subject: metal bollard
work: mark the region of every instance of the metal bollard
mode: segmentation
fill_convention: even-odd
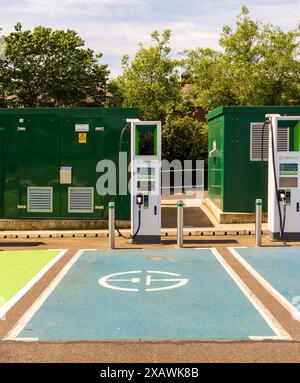
[[[109,213],[109,221],[108,225],[109,231],[109,249],[114,249],[115,247],[115,204],[114,202],[110,202],[108,207]]]
[[[184,204],[182,200],[178,200],[177,203],[177,246],[178,248],[182,248],[183,246],[183,210]]]
[[[261,246],[262,236],[261,234],[262,230],[262,200],[260,199],[256,199],[256,222],[255,226],[256,242],[256,246],[260,247]]]

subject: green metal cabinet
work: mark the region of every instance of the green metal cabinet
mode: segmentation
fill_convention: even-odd
[[[264,186],[261,175],[261,161],[254,161],[250,159],[250,131],[251,123],[264,123],[266,113],[274,113],[292,115],[300,115],[300,106],[275,106],[253,107],[229,107],[220,107],[212,111],[208,115],[208,151],[209,155],[208,162],[208,197],[222,212],[253,212],[256,197],[264,199],[263,207],[265,212],[267,208],[266,198],[267,190],[267,161],[264,161]],[[294,136],[294,127],[290,126],[290,150],[293,150]]]
[[[97,179],[102,175],[96,172],[97,163],[104,159],[113,161],[118,165],[119,138],[122,129],[126,123],[126,118],[138,118],[138,111],[134,109],[106,108],[70,108],[60,109],[56,108],[34,109],[0,109],[0,217],[10,219],[18,218],[85,219],[97,219],[106,220],[108,216],[107,206],[112,197],[98,194],[96,188]],[[116,195],[116,219],[130,219],[130,196],[120,196]],[[61,183],[60,174],[61,167],[71,169],[71,183]],[[125,135],[123,146],[124,151],[129,151],[129,136]]]
[[[0,125],[0,217],[4,216],[3,215],[3,175],[3,169],[4,165],[3,158],[4,160],[3,151],[3,134],[4,130]]]

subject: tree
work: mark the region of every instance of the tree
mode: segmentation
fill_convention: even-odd
[[[122,107],[122,106],[124,102],[124,97],[120,88],[118,85],[118,80],[114,79],[108,83],[107,90],[108,88],[107,97],[107,106],[110,107]]]
[[[177,159],[182,161],[187,160],[206,159],[207,155],[207,124],[203,122],[194,119],[190,116],[179,116],[169,115],[166,120],[162,133],[163,149],[163,157],[170,161]]]
[[[161,36],[156,30],[151,35],[154,45],[147,49],[141,45],[132,62],[128,56],[124,56],[122,61],[123,67],[123,74],[109,84],[110,97],[109,98],[109,106],[139,107],[141,118],[146,119],[160,120],[163,122],[162,129],[162,136],[163,158],[170,160],[177,159],[181,160],[188,159],[195,160],[205,158],[207,149],[207,138],[206,125],[193,118],[193,106],[189,99],[185,99],[182,89],[185,80],[180,78],[178,69],[182,64],[182,60],[171,59],[170,38],[170,31],[166,29]]]
[[[131,62],[128,56],[124,56],[122,60],[123,73],[115,80],[114,85],[122,96],[122,106],[127,107],[135,107],[139,108],[142,118],[147,119],[154,119],[165,120],[167,111],[175,108],[181,97],[180,80],[177,68],[180,61],[171,58],[170,55],[171,50],[169,44],[171,31],[167,30],[161,35],[155,30],[151,35],[154,45],[149,48],[145,48],[140,44],[139,49]],[[120,101],[119,96],[116,100]]]
[[[5,105],[5,78],[6,80],[5,71],[2,64],[1,66],[1,59],[2,61],[5,57],[5,49],[4,36],[1,34],[2,30],[0,27],[0,107],[4,107]]]
[[[210,109],[222,105],[261,105],[300,104],[300,91],[299,80],[300,76],[299,47],[300,25],[291,31],[285,32],[279,28],[250,18],[248,9],[244,6],[237,19],[235,31],[229,26],[224,27],[219,41],[221,50],[217,51],[207,48],[199,48],[187,52],[186,68],[187,74],[191,79],[192,85],[191,99],[195,105]]]
[[[107,66],[99,63],[102,54],[96,54],[90,49],[84,49],[84,42],[74,30],[55,30],[39,26],[32,31],[28,30],[24,31],[19,23],[15,27],[15,31],[4,37],[6,50],[5,57],[0,58],[0,63],[2,78],[2,85],[5,89],[5,106],[22,107],[62,107],[96,105],[101,106],[105,104],[106,94],[106,84],[108,76]]]

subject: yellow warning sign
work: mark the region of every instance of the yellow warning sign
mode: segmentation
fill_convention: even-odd
[[[87,141],[87,133],[79,133],[78,138],[78,142],[81,143],[86,143]]]

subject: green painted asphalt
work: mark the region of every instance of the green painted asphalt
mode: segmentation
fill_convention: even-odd
[[[0,298],[0,308],[10,299],[27,283],[49,262],[60,252],[56,250],[32,250],[20,251],[0,251]]]

